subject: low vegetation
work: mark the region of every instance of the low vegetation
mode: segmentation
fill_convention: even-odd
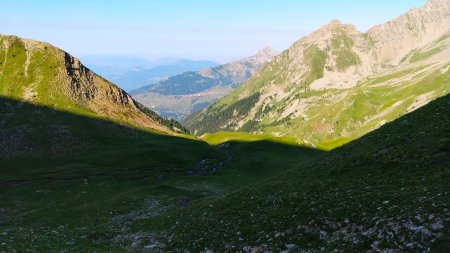
[[[317,157],[299,157],[288,171],[267,181],[258,183],[245,190],[233,193],[223,198],[196,204],[184,210],[174,212],[134,223],[132,231],[137,234],[150,231],[155,233],[150,243],[169,249],[186,249],[196,251],[208,249],[216,251],[248,251],[255,249],[274,251],[291,250],[295,252],[357,252],[398,250],[415,252],[419,251],[442,252],[448,250],[450,238],[448,227],[450,223],[450,184],[449,155],[450,137],[447,126],[450,122],[450,95],[381,128],[341,148]]]
[[[247,82],[206,109],[189,117],[185,123],[198,137],[193,136],[178,122],[160,116],[137,102],[125,92],[86,68],[76,58],[48,44],[0,34],[0,252],[409,252],[450,252],[450,64],[446,55],[449,39],[449,33],[423,46],[422,35],[432,27],[437,34],[448,17],[444,15],[446,0],[432,0],[422,9],[412,11],[384,25],[372,28],[365,34],[336,20],[301,40],[267,64]],[[412,43],[409,52],[398,46],[407,38]],[[175,87],[179,92],[195,91],[196,87]]]

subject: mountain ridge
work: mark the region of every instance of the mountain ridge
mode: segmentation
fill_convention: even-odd
[[[151,68],[139,69],[130,71],[120,75],[116,77],[112,77],[111,80],[116,83],[121,87],[126,90],[130,91],[138,89],[150,83],[155,82],[159,82],[168,78],[171,76],[180,74],[187,71],[195,71],[211,66],[218,66],[216,62],[201,60],[203,61],[185,60],[181,60],[171,64],[166,64],[155,66]]]
[[[10,36],[0,36],[0,252],[253,252],[450,252],[450,38],[450,15],[440,17],[433,9],[448,1],[432,0],[421,9],[413,11],[385,33],[361,33],[353,26],[334,20],[266,63],[246,82],[208,108],[191,115],[186,122],[203,132],[223,130],[252,132],[218,132],[198,138],[177,133],[177,122],[162,118],[136,101],[127,93],[83,66],[79,60],[63,51],[46,44]],[[225,70],[241,77],[243,72],[238,64]],[[415,27],[423,21],[422,15],[430,15],[430,22],[423,22],[425,29]],[[195,99],[198,93],[188,93],[189,98]],[[222,74],[206,70],[205,75]],[[264,48],[260,56],[271,52]]]
[[[258,51],[255,55],[225,64],[214,67],[206,68],[196,72],[186,72],[182,74],[170,77],[164,81],[137,89],[130,92],[131,95],[140,102],[166,116],[173,117],[176,119],[181,119],[194,111],[201,109],[217,99],[228,93],[252,76],[258,69],[278,53],[272,49],[267,47]]]
[[[0,35],[0,54],[0,68],[0,80],[3,84],[0,88],[0,94],[4,97],[56,108],[73,112],[107,119],[140,128],[172,134],[181,131],[174,128],[177,123],[160,117],[137,102],[127,93],[115,85],[97,75],[82,64],[79,60],[68,53],[47,43],[28,39],[23,39],[16,36]]]
[[[249,80],[231,93],[200,112],[190,115],[184,122],[188,129],[199,135],[219,131],[238,131],[271,134],[277,136],[295,136],[313,143],[336,141],[340,143],[357,138],[400,116],[437,98],[450,92],[448,73],[450,46],[450,16],[448,6],[439,6],[449,4],[447,0],[428,1],[423,7],[411,10],[395,19],[384,24],[375,26],[364,33],[357,30],[354,26],[334,20],[299,40],[268,63]],[[422,28],[415,28],[418,23]]]

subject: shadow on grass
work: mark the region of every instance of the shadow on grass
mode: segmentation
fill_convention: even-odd
[[[139,178],[154,175],[176,175],[183,174],[196,169],[201,161],[208,160],[211,168],[222,167],[229,163],[236,167],[260,167],[265,163],[266,167],[281,165],[280,156],[287,155],[311,154],[316,153],[309,148],[277,143],[269,140],[244,143],[237,141],[227,142],[233,148],[225,148],[221,146],[211,146],[202,141],[143,130],[120,124],[105,119],[75,114],[69,112],[16,100],[0,97],[0,160],[2,167],[0,174],[3,182],[8,182],[32,180],[37,178],[46,179],[67,179],[86,176],[118,174],[122,176],[126,175]]]
[[[58,174],[67,174],[69,170],[82,171],[81,167],[89,168],[84,174],[97,174],[112,168],[121,170],[152,169],[157,171],[176,172],[194,165],[199,160],[207,158],[214,159],[221,159],[223,155],[221,151],[213,148],[203,142],[134,128],[99,118],[73,114],[68,112],[1,97],[0,102],[0,157],[2,178],[20,178],[40,174],[45,175],[49,173]]]

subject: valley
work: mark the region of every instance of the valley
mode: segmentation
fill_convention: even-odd
[[[450,223],[449,202],[449,151],[449,96],[446,96],[359,139],[331,152],[324,152],[302,146],[294,146],[268,141],[245,142],[231,141],[224,145],[210,146],[203,142],[176,137],[150,134],[111,123],[25,104],[20,111],[42,116],[49,114],[52,121],[77,122],[82,130],[91,125],[94,143],[76,148],[70,153],[58,154],[51,150],[37,154],[6,156],[2,153],[1,212],[1,232],[2,250],[38,249],[43,250],[109,251],[118,249],[136,251],[147,248],[164,251],[184,247],[194,250],[264,248],[281,251],[287,246],[312,250],[385,248],[398,247],[403,249],[430,247],[438,253],[445,248],[450,237],[444,228]],[[38,120],[35,125],[47,128],[46,123]],[[19,106],[12,101],[4,101],[10,107]],[[358,212],[350,203],[359,202]],[[220,163],[224,163],[215,171],[208,171]],[[2,115],[11,113],[2,111]]]
[[[210,146],[203,142],[177,137],[155,134],[126,127],[108,121],[56,111],[48,108],[2,99],[2,115],[14,115],[11,121],[19,125],[23,122],[33,125],[34,146],[27,146],[28,152],[20,150],[5,152],[3,146],[0,160],[2,165],[1,204],[0,240],[6,244],[0,246],[6,251],[15,250],[39,249],[45,251],[68,249],[83,251],[97,250],[104,251],[120,247],[117,241],[120,237],[128,238],[130,226],[133,221],[186,207],[209,198],[216,198],[255,182],[268,178],[283,171],[271,169],[275,166],[290,163],[295,157],[318,153],[313,150],[304,150],[296,147],[288,148],[276,143],[267,143],[259,145],[234,144],[226,148]],[[63,138],[49,140],[44,137],[51,124],[63,123],[68,124],[67,131],[73,137],[65,142]],[[287,159],[280,154],[292,154],[292,159]],[[249,157],[245,154],[255,151],[255,156]],[[257,163],[261,165],[256,169],[253,165]],[[58,149],[60,144],[64,150]]]
[[[361,32],[353,25],[334,20],[294,42],[289,48],[280,53],[270,48],[264,48],[255,55],[217,66],[211,61],[193,61],[142,70],[122,80],[129,87],[142,86],[154,73],[168,75],[165,80],[150,83],[129,93],[84,65],[78,58],[52,44],[13,35],[0,35],[0,252],[245,252],[250,253],[287,252],[449,252],[450,245],[450,0],[428,0],[423,6],[411,9],[394,19]],[[125,22],[122,26],[88,26],[66,25],[46,27],[102,32],[109,30],[131,35],[133,31],[150,29],[135,40],[122,36],[119,42],[129,41],[124,51],[142,44],[148,49],[151,42],[165,35],[165,28],[139,25],[128,28]],[[163,44],[173,50],[188,50],[209,27],[202,27],[200,32],[181,26],[176,20],[176,45],[166,38]],[[138,57],[114,57],[121,64],[109,65],[114,59],[106,57],[103,62],[114,75],[134,64],[151,64]],[[199,6],[190,1],[191,8],[172,10],[183,20],[178,11],[198,11]],[[271,33],[270,26],[257,33]],[[230,30],[217,28],[218,32],[227,34]],[[139,9],[131,13],[139,20]],[[266,13],[277,16],[275,8]]]

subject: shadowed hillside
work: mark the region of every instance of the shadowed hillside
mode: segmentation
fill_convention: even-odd
[[[411,252],[433,253],[450,252],[450,4],[450,0],[429,0],[420,8],[414,8],[395,19],[361,33],[353,26],[335,20],[300,40],[265,64],[275,53],[268,48],[256,56],[229,64],[180,75],[141,90],[144,94],[157,93],[164,99],[186,101],[184,105],[176,105],[176,111],[191,110],[215,99],[209,95],[234,88],[232,92],[204,110],[190,116],[185,122],[199,137],[191,136],[178,122],[160,116],[136,101],[127,93],[87,68],[75,57],[47,43],[0,34],[0,252],[240,252],[251,253],[284,252],[390,253]],[[173,25],[182,25],[174,37],[181,50],[184,37],[197,41],[197,36],[178,16]],[[150,33],[139,32],[143,37],[156,38],[165,34],[165,29],[148,26]],[[244,21],[240,30],[251,33]],[[188,3],[189,10],[197,11],[194,3]],[[106,10],[111,6],[95,3]],[[126,46],[123,51],[137,48]],[[171,1],[169,6],[179,6]]]
[[[134,223],[135,235],[147,235],[150,241],[166,249],[187,249],[195,251],[207,249],[232,252],[242,250],[247,253],[251,250],[277,252],[289,249],[294,252],[445,252],[450,250],[450,160],[450,96],[447,95],[340,148],[310,159],[300,159],[289,166],[291,170],[285,174],[251,186],[245,190],[233,193],[221,199],[197,205],[182,211]]]
[[[118,244],[119,238],[126,238],[132,222],[190,206],[212,197],[218,197],[285,171],[293,161],[318,154],[318,151],[268,142],[249,143],[236,143],[215,147],[200,141],[144,131],[94,117],[87,117],[11,99],[0,98],[0,251],[24,250],[53,252],[62,250],[93,251],[117,250],[123,247]]]

